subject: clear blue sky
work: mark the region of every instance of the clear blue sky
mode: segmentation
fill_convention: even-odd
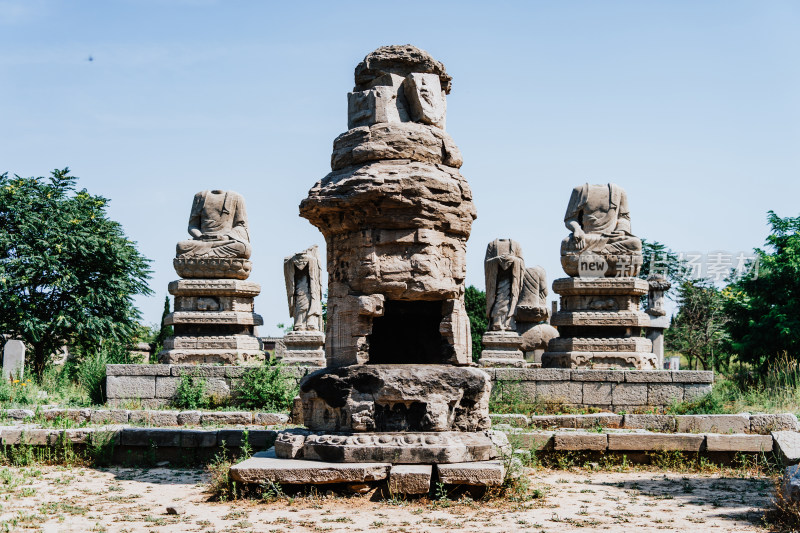
[[[510,237],[521,242],[527,263],[545,266],[550,280],[560,277],[559,242],[566,234],[562,219],[571,188],[579,183],[615,181],[628,191],[634,233],[680,251],[749,250],[764,243],[767,209],[789,217],[800,213],[800,1],[603,1],[437,2],[91,1],[0,0],[0,170],[27,176],[47,174],[52,168],[68,166],[90,192],[111,198],[110,213],[153,262],[152,298],[137,300],[147,323],[159,320],[167,283],[177,277],[171,266],[175,242],[184,238],[193,193],[208,188],[234,189],[245,196],[249,209],[254,263],[252,278],[264,288],[255,305],[265,319],[264,334],[277,333],[276,323],[288,320],[281,258],[316,243],[324,250],[322,235],[298,214],[298,205],[311,186],[328,172],[332,140],[346,129],[346,93],[353,87],[353,68],[366,54],[380,45],[413,43],[444,63],[455,81],[448,102],[448,130],[464,154],[463,174],[471,184],[479,214],[468,247],[468,282],[482,288],[485,245],[495,237]]]

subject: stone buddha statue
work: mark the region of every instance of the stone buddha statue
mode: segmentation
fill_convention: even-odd
[[[188,231],[193,239],[179,242],[176,249],[176,258],[212,257],[217,258],[238,258],[249,259],[251,251],[244,198],[234,191],[212,190],[197,193],[194,197],[190,215]]]
[[[293,330],[298,331],[323,331],[323,325],[321,299],[322,295],[321,266],[317,245],[284,259],[284,272],[290,315],[294,320]]]
[[[631,233],[631,224],[626,192],[616,184],[591,185],[587,183],[573,189],[564,220],[565,225],[572,233],[562,241],[561,249],[562,263],[566,273],[573,277],[579,275],[578,257],[585,254],[591,254],[601,257],[610,264],[605,276],[618,275],[621,267],[626,270],[626,275],[637,276],[641,263],[642,241]]]
[[[520,244],[510,239],[496,239],[488,245],[485,259],[486,305],[486,312],[490,331],[507,331],[515,329],[514,316],[520,294],[521,283],[524,272],[524,264]]]

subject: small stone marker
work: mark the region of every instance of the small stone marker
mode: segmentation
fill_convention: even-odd
[[[19,340],[10,340],[5,343],[3,358],[3,379],[7,380],[12,379],[21,379],[24,373],[25,353],[25,347],[23,342]]]

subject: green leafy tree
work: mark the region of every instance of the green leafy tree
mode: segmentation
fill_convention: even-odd
[[[486,297],[485,292],[478,289],[471,285],[465,290],[465,307],[470,323],[472,342],[472,353],[473,359],[476,363],[480,357],[482,349],[482,337],[488,327],[488,320],[486,317]]]
[[[800,217],[781,218],[770,210],[767,218],[772,231],[766,240],[765,249],[756,249],[757,272],[752,264],[753,272],[732,282],[725,291],[727,311],[731,318],[728,328],[734,349],[742,360],[754,364],[763,369],[780,358],[787,357],[792,360],[800,359]]]
[[[680,286],[683,282],[687,280],[687,272],[684,261],[674,252],[665,245],[657,241],[648,241],[642,238],[642,246],[643,264],[638,277],[645,279],[652,273],[657,273],[664,274],[674,287]]]
[[[729,341],[727,330],[729,318],[725,310],[725,298],[722,291],[706,280],[685,281],[677,289],[678,294],[677,301],[680,307],[665,335],[667,349],[682,353],[686,357],[690,368],[694,368],[699,363],[704,370],[726,370],[730,360]]]
[[[119,224],[107,218],[106,209],[108,199],[75,189],[77,179],[66,169],[54,170],[49,178],[9,178],[7,173],[0,174],[0,330],[24,341],[31,350],[31,365],[35,374],[41,377],[52,355],[65,345],[98,346],[105,340],[128,345],[138,332],[140,314],[133,304],[134,294],[148,295],[149,261],[140,254],[132,241],[128,240]]]

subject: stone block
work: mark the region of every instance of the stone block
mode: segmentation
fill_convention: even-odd
[[[684,383],[684,401],[690,401],[694,400],[711,393],[712,388],[712,384],[694,383]]]
[[[181,432],[180,446],[186,448],[207,448],[217,446],[217,430],[193,430],[183,429]]]
[[[155,396],[156,398],[171,399],[175,396],[177,389],[180,384],[181,378],[167,376],[169,377],[156,377]]]
[[[504,467],[501,461],[481,461],[477,462],[443,464],[436,464],[439,481],[447,485],[495,486],[501,485],[503,481],[505,472]]]
[[[391,467],[391,463],[331,463],[292,459],[276,459],[273,451],[257,453],[252,457],[230,468],[230,474],[233,480],[243,483],[258,484],[269,482],[284,484],[319,484],[363,482],[383,480],[387,478]]]
[[[657,434],[635,433],[631,434],[617,433],[608,433],[608,450],[613,451],[685,451],[698,452],[702,449],[705,439],[705,435],[685,434]]]
[[[800,460],[800,433],[793,431],[776,431],[771,433],[774,442],[772,446],[785,465],[797,464]]]
[[[527,427],[529,423],[529,420],[527,416],[520,414],[491,414],[490,417],[493,424],[508,424],[515,427]]]
[[[122,375],[118,376],[110,375],[106,377],[106,394],[109,399],[150,399],[155,398],[155,376]],[[154,365],[142,365],[145,366],[156,366]]]
[[[732,434],[728,435],[708,434],[706,437],[706,450],[709,452],[771,452],[773,447],[773,438],[769,435]]]
[[[535,451],[546,449],[552,449],[554,432],[543,431],[541,432],[514,432],[508,434],[510,444],[515,448],[520,448]]]
[[[659,432],[674,432],[676,427],[676,421],[674,416],[670,415],[640,414],[624,414],[623,428],[628,429],[642,429]]]
[[[668,370],[629,370],[625,372],[625,381],[631,383],[672,383],[672,372]]]
[[[29,409],[6,409],[2,411],[2,412],[5,417],[14,420],[23,420],[35,417],[34,411]]]
[[[193,426],[196,425],[200,425],[202,418],[202,412],[195,410],[191,410],[189,411],[182,411],[178,413],[177,418],[177,423],[182,426],[189,425]]]
[[[720,433],[724,434],[741,433],[747,433],[750,429],[750,419],[748,414],[737,414],[733,415],[682,415],[676,416],[676,431],[683,433]]]
[[[106,365],[106,376],[166,376],[170,375],[170,365],[156,364],[110,364]]]
[[[183,375],[187,375],[207,377],[218,377],[223,378],[225,377],[229,367],[222,365],[193,365],[171,365],[171,370],[170,375],[178,377]]]
[[[773,431],[796,431],[798,427],[797,417],[792,413],[786,413],[782,414],[755,414],[750,416],[750,432],[752,433],[765,435],[769,434]]]
[[[132,424],[143,424],[153,426],[178,426],[178,411],[158,410],[135,410],[130,412],[129,422]]]
[[[531,427],[546,428],[576,428],[576,415],[533,415],[529,417],[529,424]]]
[[[69,442],[72,444],[86,444],[90,443],[92,435],[95,431],[94,428],[68,428],[60,431],[60,435],[56,438],[64,442]]]
[[[225,377],[229,378],[233,378],[237,379],[243,377],[246,372],[252,369],[252,367],[244,366],[224,366],[225,372]]]
[[[599,427],[606,428],[620,428],[623,422],[623,415],[619,415],[612,413],[593,413],[595,414],[579,415],[575,415],[575,427],[581,429],[590,429]],[[584,403],[586,403],[586,390],[584,385]]]
[[[253,423],[257,425],[274,425],[287,424],[290,422],[290,418],[288,415],[281,413],[255,413]]]
[[[398,464],[391,466],[389,474],[389,490],[391,494],[428,494],[430,490],[432,471],[432,465],[406,465]]]
[[[129,428],[122,429],[121,436],[121,445],[126,446],[141,446],[148,447],[152,446],[161,447],[177,447],[181,446],[181,435],[183,430],[177,429],[151,428]]]
[[[524,381],[516,382],[506,381],[504,382],[495,382],[492,389],[497,388],[503,401],[508,402],[534,403],[536,399],[536,381]]]
[[[582,369],[571,369],[570,380],[577,381],[599,382],[610,383],[615,383],[624,381],[625,375],[625,371],[617,370],[604,370]]]
[[[558,451],[570,450],[575,451],[596,450],[605,451],[608,446],[608,438],[606,434],[592,433],[569,432],[567,433],[555,433],[554,438],[554,449]]]
[[[91,415],[91,409],[70,409],[56,408],[54,409],[45,409],[42,413],[42,417],[47,420],[53,420],[57,419],[70,420],[76,423],[80,423],[89,422]]]
[[[793,465],[786,468],[781,479],[780,491],[784,501],[794,503],[800,502],[800,465]]]
[[[615,383],[612,393],[612,402],[615,407],[622,406],[639,406],[647,404],[648,392],[648,385],[639,383]]]
[[[592,381],[583,383],[583,392],[582,403],[585,405],[607,405],[612,404],[612,384],[608,383],[596,382]]]
[[[536,381],[565,381],[571,379],[571,374],[573,370],[560,368],[534,368],[532,369],[526,369],[526,374],[529,376],[528,379]]]
[[[580,404],[583,402],[583,383],[579,382],[565,381],[544,381],[537,383],[536,394],[537,401],[549,403]]]
[[[713,384],[713,371],[700,371],[678,370],[672,370],[672,382],[676,383]]]
[[[111,409],[109,410],[92,410],[90,416],[91,423],[96,424],[127,424],[129,421],[130,411],[123,409]]]
[[[208,424],[233,425],[249,425],[253,423],[253,413],[248,411],[209,411],[202,414],[202,424]]]
[[[665,383],[650,383],[648,386],[648,404],[652,406],[668,406],[672,404],[682,402],[684,394],[684,386],[681,384]]]
[[[290,429],[278,433],[274,445],[274,449],[276,456],[280,458],[297,459],[302,458],[303,454],[303,449],[306,437],[309,435],[310,431],[299,429]]]

